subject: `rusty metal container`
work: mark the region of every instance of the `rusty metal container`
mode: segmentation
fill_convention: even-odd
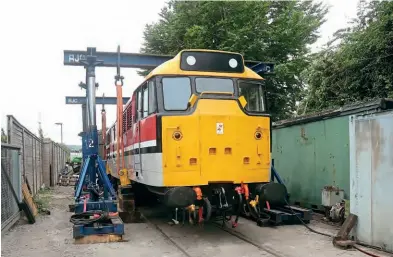
[[[290,199],[292,203],[298,203],[302,206],[315,209],[324,210],[321,197],[321,192],[325,186],[330,186],[337,187],[343,190],[344,199],[350,199],[350,152],[352,151],[349,146],[349,124],[351,115],[360,115],[378,113],[384,110],[393,109],[393,101],[384,99],[379,99],[374,101],[349,105],[336,109],[288,120],[279,121],[273,124],[272,138],[272,157],[275,161],[275,167],[286,185],[291,197]]]
[[[356,214],[358,218],[357,226],[355,228],[355,235],[358,240],[377,247],[381,247],[387,251],[393,252],[393,222],[390,221],[393,216],[393,126],[393,110],[388,112],[374,113],[363,115],[354,115],[350,117],[350,146],[351,150],[350,155],[350,186],[351,194],[350,199],[351,203],[350,208],[351,213]]]

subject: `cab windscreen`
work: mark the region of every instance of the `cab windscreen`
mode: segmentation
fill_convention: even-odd
[[[188,51],[182,53],[181,56],[180,69],[187,71],[216,72],[233,73],[244,73],[244,66],[243,57],[239,54],[226,53],[216,52],[206,52]]]

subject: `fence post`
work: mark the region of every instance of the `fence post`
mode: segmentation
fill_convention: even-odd
[[[35,195],[38,190],[37,189],[36,181],[37,181],[36,177],[35,164],[35,141],[32,137],[31,147],[32,159],[32,165],[33,181],[33,195]]]
[[[41,186],[44,184],[43,179],[43,163],[42,148],[43,148],[42,143],[43,145],[42,139],[40,139],[39,147],[40,151],[39,153],[40,159],[40,177],[41,183],[40,181]]]
[[[27,181],[26,173],[25,160],[25,130],[26,129],[22,128],[22,159],[23,175],[23,182]]]

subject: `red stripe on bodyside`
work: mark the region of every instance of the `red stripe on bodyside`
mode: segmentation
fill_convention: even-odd
[[[136,143],[141,142],[153,140],[156,140],[157,135],[156,131],[157,127],[157,115],[155,114],[150,115],[152,116],[147,117],[139,122],[140,137],[140,139],[136,130],[134,132],[134,124],[129,130],[124,133],[123,141],[124,143],[124,147],[127,147]]]
[[[140,142],[148,141],[152,140],[156,140],[156,135],[157,135],[156,131],[157,127],[157,115],[155,114],[152,115],[140,121]]]

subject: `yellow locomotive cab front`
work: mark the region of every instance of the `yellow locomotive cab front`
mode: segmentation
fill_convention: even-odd
[[[270,174],[270,116],[252,116],[245,113],[242,109],[242,101],[236,99],[204,98],[200,96],[195,102],[194,111],[191,115],[162,116],[163,176],[164,186],[181,186],[204,185],[211,183],[251,183],[268,182]]]

